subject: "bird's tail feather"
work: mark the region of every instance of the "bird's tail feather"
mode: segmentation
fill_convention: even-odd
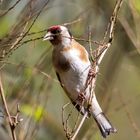
[[[111,133],[116,133],[117,131],[111,124],[107,118],[104,114],[105,113],[101,113],[99,114],[95,117],[94,115],[94,118],[98,126],[103,137],[105,138]]]

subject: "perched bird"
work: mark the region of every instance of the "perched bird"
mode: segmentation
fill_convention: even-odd
[[[91,68],[91,63],[89,59],[88,53],[84,47],[77,42],[75,40],[72,36],[68,29],[64,26],[58,25],[50,27],[47,31],[47,33],[44,37],[44,40],[48,40],[52,43],[53,47],[53,51],[52,58],[54,68],[59,81],[62,87],[72,102],[83,115],[86,109],[85,106],[85,102],[83,105],[81,99],[85,100],[87,103],[90,97],[90,88],[85,88],[90,70]],[[98,126],[103,137],[106,138],[112,131],[112,133],[116,132],[116,130],[111,124],[107,118],[102,111],[102,110],[98,102],[94,93],[93,92],[92,102],[91,100],[90,114],[92,115],[96,122]]]

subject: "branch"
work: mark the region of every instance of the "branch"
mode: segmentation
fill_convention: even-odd
[[[0,77],[0,93],[2,101],[5,111],[6,115],[8,118],[11,131],[12,135],[12,139],[15,140],[17,140],[15,133],[15,127],[12,126],[14,126],[13,122],[11,118],[11,116],[8,109],[7,103],[5,97],[2,83],[1,79],[1,75]]]
[[[118,14],[119,11],[123,2],[123,0],[118,0],[115,5],[115,7],[113,11],[113,13],[110,19],[110,21],[108,25],[107,29],[104,35],[103,42],[102,40],[103,44],[104,45],[99,46],[99,48],[97,48],[97,58],[96,56],[97,62],[97,67],[101,62],[108,49],[111,45],[114,38],[114,32],[117,18]],[[105,38],[107,37],[107,33],[109,33],[109,39],[107,43],[105,43]]]
[[[22,40],[26,37],[33,26],[38,18],[45,7],[49,2],[49,0],[47,0],[45,4],[43,6],[39,11],[36,16],[27,30],[26,29],[27,26],[29,22],[27,19],[27,21],[22,32],[21,33],[18,37],[16,41],[15,40],[14,44],[10,44],[12,45],[8,51],[8,52],[5,53],[5,56],[9,57],[13,51],[14,51],[21,46],[20,45],[20,44]],[[29,14],[29,18],[30,20],[30,16]]]
[[[62,24],[64,26],[66,26],[74,24],[81,21],[82,19],[83,18],[79,18],[74,20],[73,21]]]
[[[0,94],[4,108],[6,116],[8,117],[8,121],[10,128],[12,136],[12,140],[17,140],[16,134],[15,131],[16,126],[24,119],[19,119],[19,111],[20,113],[19,109],[19,105],[17,105],[17,112],[15,116],[11,116],[9,112],[9,111],[5,97],[3,86],[1,78],[1,74],[0,77]]]
[[[16,5],[22,0],[18,0],[15,2],[16,3],[12,5],[9,9],[2,13],[0,13],[0,17],[4,16],[10,11],[16,7]]]
[[[71,140],[75,140],[75,139],[81,128],[84,122],[88,115],[88,111],[86,111],[79,125],[71,139]]]

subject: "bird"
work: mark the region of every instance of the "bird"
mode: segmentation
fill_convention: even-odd
[[[49,40],[53,47],[52,56],[52,61],[56,74],[61,86],[68,96],[72,103],[77,109],[79,111],[84,115],[84,114],[87,109],[86,103],[87,104],[90,97],[90,87],[86,88],[87,80],[90,74],[89,74],[92,67],[92,65],[90,61],[88,52],[87,51],[84,46],[83,46],[75,40],[71,33],[67,27],[63,25],[55,25],[48,28],[46,33],[43,39],[45,41]],[[93,93],[90,105],[90,111],[89,116],[93,116],[97,125],[98,126],[102,136],[105,138],[111,133],[115,133],[117,132],[116,128],[112,126],[112,125],[108,119],[103,112],[96,98],[96,97],[95,93]],[[84,99],[84,103],[83,105],[83,101]]]

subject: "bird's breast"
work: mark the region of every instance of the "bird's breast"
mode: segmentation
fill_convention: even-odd
[[[55,68],[58,73],[63,72],[65,72],[69,70],[71,66],[70,67],[70,62],[69,58],[67,58],[60,52],[58,53],[53,53],[53,64]]]
[[[63,51],[53,51],[53,64],[55,68],[55,69],[59,75],[60,76],[61,84],[64,86],[68,93],[71,93],[68,95],[71,99],[75,99],[77,97],[78,93],[82,91],[84,88],[90,66],[90,62],[88,61],[83,61],[80,57],[80,55],[79,50],[75,49],[71,49]]]

